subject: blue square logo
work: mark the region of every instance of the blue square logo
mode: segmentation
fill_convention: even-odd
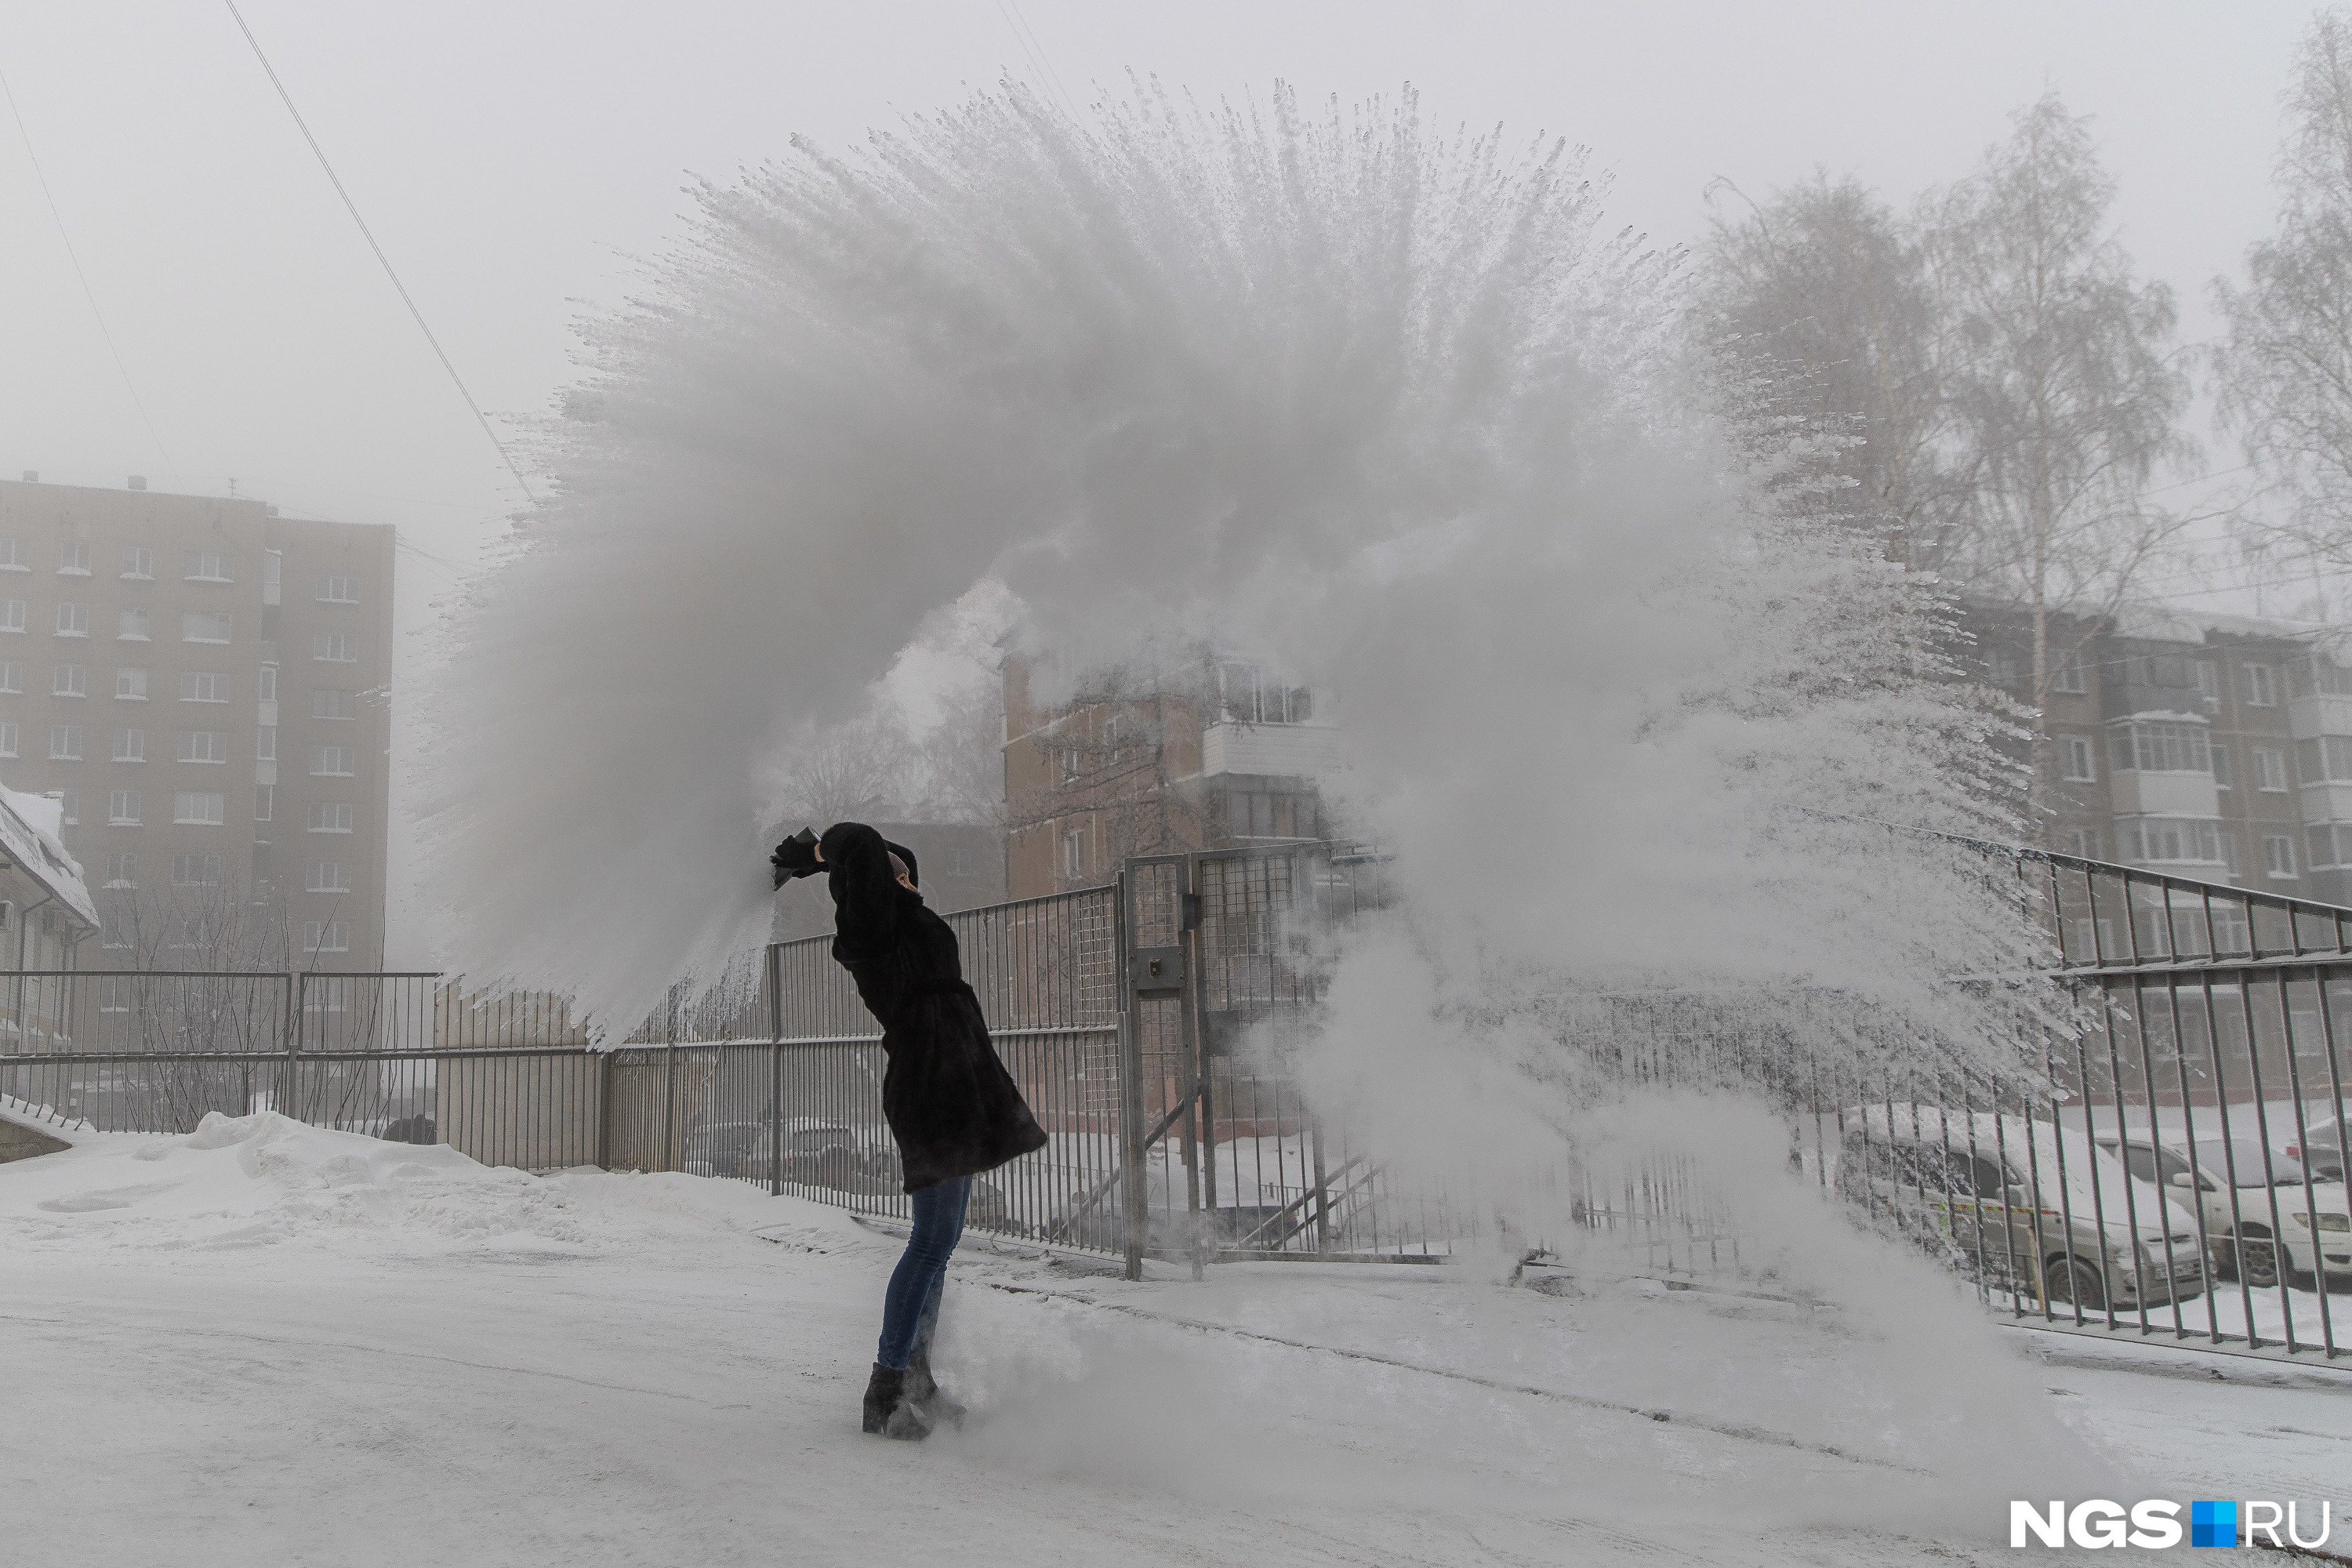
[[[2191,1546],[2235,1548],[2238,1544],[2237,1512],[2238,1506],[2235,1501],[2200,1501],[2191,1502]]]

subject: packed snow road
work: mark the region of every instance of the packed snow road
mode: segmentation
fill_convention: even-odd
[[[2006,1499],[2014,1476],[1987,1446],[1988,1421],[2034,1474],[2146,1496],[2275,1459],[2321,1487],[2352,1448],[2352,1403],[2339,1391],[2229,1386],[2030,1362],[1989,1329],[1967,1390],[1918,1375],[1888,1391],[1887,1357],[1910,1352],[1819,1310],[1595,1281],[1509,1290],[1464,1267],[1369,1269],[1263,1265],[1131,1285],[1073,1261],[983,1246],[959,1259],[939,1357],[943,1377],[977,1412],[968,1429],[909,1446],[862,1436],[856,1416],[895,1239],[833,1211],[690,1176],[526,1175],[262,1116],[172,1139],[79,1134],[72,1151],[0,1167],[0,1484],[11,1560],[60,1564],[1007,1563],[1822,1564],[2006,1559]],[[2119,1436],[2122,1450],[2100,1451],[2076,1433]]]

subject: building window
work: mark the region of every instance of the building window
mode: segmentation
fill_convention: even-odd
[[[111,760],[117,763],[142,763],[145,761],[143,746],[143,731],[135,729],[117,729],[113,731]]]
[[[257,726],[256,760],[262,762],[275,762],[277,758],[278,727],[272,723]]]
[[[117,673],[115,695],[118,700],[144,701],[148,700],[148,670],[136,668],[119,668]]]
[[[87,542],[68,542],[61,545],[59,574],[88,576],[89,573],[89,547]]]
[[[2265,836],[2263,840],[2267,875],[2272,879],[2292,879],[2298,876],[2294,862],[2293,837],[2286,836]]]
[[[258,700],[264,702],[276,702],[277,697],[278,666],[274,663],[266,663],[260,667],[257,687]]]
[[[2128,863],[2149,864],[2175,862],[2214,864],[2223,863],[2219,825],[2215,819],[2150,817],[2119,819],[2117,828],[2123,857]]]
[[[314,833],[349,834],[352,832],[352,805],[346,803],[313,803],[309,807],[309,831]]]
[[[1245,661],[1223,661],[1216,667],[1223,719],[1227,721],[1253,724],[1301,723],[1312,717],[1312,698],[1307,688],[1286,687],[1264,668]],[[2009,649],[1996,647],[1990,655],[1994,685],[2014,686],[2019,679],[2015,658]]]
[[[313,658],[318,661],[335,662],[357,662],[356,639],[351,634],[319,632],[313,636]]]
[[[101,945],[109,950],[128,949],[133,946],[131,932],[132,925],[129,910],[110,907],[101,910]]]
[[[1062,871],[1065,878],[1077,878],[1085,873],[1085,837],[1082,829],[1072,829],[1062,834]]]
[[[1066,784],[1072,783],[1078,779],[1082,771],[1082,760],[1079,749],[1074,745],[1061,748],[1059,754],[1061,782]]]
[[[302,946],[310,952],[340,952],[349,951],[348,923],[341,921],[304,921],[302,931]]]
[[[2209,711],[2217,710],[2221,694],[2221,671],[2217,661],[2200,658],[2193,663],[2196,684]]]
[[[60,602],[57,607],[55,634],[59,637],[84,637],[88,636],[89,612],[87,605],[71,602]]]
[[[176,949],[196,949],[206,946],[209,933],[208,922],[199,914],[173,918],[169,928],[168,946]]]
[[[184,701],[206,702],[226,702],[229,700],[228,676],[217,673],[183,672],[180,678],[180,700]]]
[[[351,576],[332,575],[320,575],[316,583],[316,600],[320,603],[354,605],[359,603],[356,579]]]
[[[220,826],[225,822],[225,794],[218,792],[178,791],[173,795],[173,822],[178,825]]]
[[[136,887],[136,858],[133,853],[113,853],[107,857],[105,887],[110,889],[132,889]]]
[[[118,640],[150,641],[149,611],[144,607],[131,606],[120,609],[118,615]]]
[[[2110,765],[2113,771],[2210,773],[2207,727],[2201,724],[2126,720],[2108,726]]]
[[[121,578],[147,581],[152,581],[152,560],[151,551],[142,547],[126,547],[123,552]]]
[[[322,745],[310,747],[309,773],[314,776],[354,776],[355,747]]]
[[[2086,736],[2063,735],[2058,738],[2062,776],[2068,782],[2096,782],[2093,742]]]
[[[79,698],[86,696],[87,683],[86,667],[77,664],[60,664],[54,667],[52,696]]]
[[[274,785],[265,784],[257,786],[257,798],[256,822],[267,822],[272,820],[274,809]]]
[[[948,857],[950,876],[968,876],[971,874],[971,857],[969,848],[950,848]]]
[[[2232,789],[2232,775],[2230,752],[2225,742],[2214,739],[2209,745],[2209,757],[2218,790]]]
[[[2296,742],[2296,767],[2300,783],[2305,785],[2335,782],[2352,782],[2352,736],[2329,735],[2305,739]]]
[[[343,863],[331,861],[315,861],[307,863],[305,889],[309,892],[348,892],[352,889],[348,869]]]
[[[2236,879],[2240,871],[2236,837],[2233,830],[2225,826],[2218,829],[2217,839],[2221,857],[2227,874],[2232,879]]]
[[[78,725],[54,725],[49,728],[49,759],[53,761],[83,761],[83,728]]]
[[[108,976],[100,980],[99,1009],[101,1014],[127,1014],[132,1010],[134,979],[127,976]]]
[[[23,693],[24,666],[19,662],[0,662],[0,693],[19,694]]]
[[[2062,837],[2065,847],[2063,852],[2086,859],[2098,859],[2100,853],[2100,835],[2096,829],[2074,827],[2063,830]]]
[[[228,554],[221,552],[189,551],[184,553],[184,581],[226,583],[233,581],[232,559]]]
[[[19,600],[0,601],[0,632],[25,634],[27,626],[27,611],[26,602]]]
[[[172,882],[173,886],[218,886],[221,881],[222,858],[217,855],[179,854],[174,857]]]
[[[140,792],[133,790],[115,790],[110,792],[108,818],[110,826],[135,826],[141,824],[141,809]]]
[[[16,759],[19,754],[19,725],[15,722],[0,722],[0,758]]]
[[[183,641],[191,643],[226,644],[231,640],[231,617],[226,613],[187,612],[183,615]]]
[[[79,791],[72,789],[64,789],[52,793],[60,803],[62,821],[65,826],[79,826]]]
[[[0,570],[29,572],[29,549],[26,542],[20,539],[0,539]]]
[[[2249,664],[2242,667],[2245,683],[2245,699],[2249,705],[2258,707],[2274,707],[2277,701],[2276,677],[2273,667],[2262,664]]]
[[[178,736],[178,760],[183,763],[225,763],[228,761],[229,735],[224,731],[179,731]]]
[[[313,718],[320,720],[352,720],[356,718],[355,693],[347,690],[314,689]]]
[[[283,550],[266,549],[263,568],[263,585],[266,590],[278,590],[282,584]],[[271,596],[267,602],[274,604],[278,601]]]
[[[2256,747],[2252,752],[2255,767],[2257,790],[2268,793],[2284,793],[2288,788],[2287,773],[2284,752],[2281,749]]]
[[[2060,654],[2052,675],[2052,690],[2060,693],[2073,695],[2085,695],[2087,689],[2080,649],[2069,649]]]

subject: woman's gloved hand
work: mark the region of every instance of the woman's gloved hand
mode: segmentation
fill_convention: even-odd
[[[782,888],[787,881],[814,875],[824,868],[818,858],[817,835],[805,826],[799,833],[786,839],[777,847],[771,858],[774,888]]]

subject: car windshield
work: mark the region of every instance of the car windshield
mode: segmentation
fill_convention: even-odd
[[[2195,1146],[2198,1166],[2205,1177],[2217,1183],[2230,1182],[2233,1169],[2235,1181],[2239,1185],[2296,1184],[2305,1181],[2302,1165],[2282,1152],[2266,1152],[2259,1141],[2244,1139],[2200,1141]]]

